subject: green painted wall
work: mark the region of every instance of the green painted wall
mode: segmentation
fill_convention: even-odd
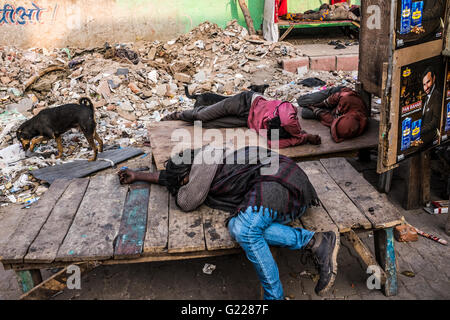
[[[117,3],[125,9],[129,9],[150,6],[155,11],[154,14],[162,20],[166,17],[172,17],[179,21],[180,18],[186,32],[203,22],[207,20],[211,22],[216,23],[223,29],[229,21],[236,18],[242,26],[246,26],[239,4],[237,0],[168,0],[164,1],[158,0],[116,0]],[[317,0],[288,0],[288,12],[303,12],[307,10],[319,8],[321,4],[329,1]],[[264,4],[264,0],[246,0],[251,15],[256,29],[259,30],[263,21]],[[360,4],[360,0],[353,0],[352,4]]]
[[[288,0],[288,11],[293,13],[298,12],[303,12],[309,10],[313,10],[317,9],[324,3],[329,3],[332,1],[314,0]],[[360,0],[352,0],[351,3],[353,5],[360,5]]]
[[[153,16],[158,17],[163,21],[166,17],[171,17],[185,25],[185,33],[206,20],[215,23],[224,28],[229,21],[233,19],[237,19],[241,25],[245,26],[245,21],[237,0],[168,0],[164,1],[158,0],[116,0],[117,4],[124,9],[129,10],[135,8],[146,8],[151,7],[153,11]],[[256,29],[260,29],[263,20],[264,0],[247,0],[247,4]]]

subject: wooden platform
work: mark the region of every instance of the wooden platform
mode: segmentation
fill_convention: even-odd
[[[221,146],[229,143],[237,149],[238,146],[236,137],[247,137],[246,145],[258,145],[267,147],[267,140],[259,135],[253,130],[247,128],[225,129],[195,129],[193,125],[182,121],[163,121],[149,124],[149,132],[151,144],[156,165],[158,170],[164,170],[164,164],[171,156],[185,149],[193,148],[197,148],[210,143]],[[281,149],[278,152],[295,160],[301,161],[321,158],[332,157],[356,155],[358,150],[370,148],[374,148],[378,146],[378,129],[379,125],[378,121],[371,119],[367,130],[362,136],[352,139],[337,143],[332,140],[329,128],[324,126],[315,120],[310,120],[300,119],[302,129],[309,133],[321,135],[322,144],[317,146],[309,144]],[[217,140],[218,133],[221,139]],[[198,144],[198,140],[201,140],[201,145]]]
[[[280,30],[285,30],[279,39],[279,41],[283,41],[293,29],[315,28],[330,27],[349,27],[360,28],[360,23],[352,20],[339,20],[331,21],[309,20],[300,20],[296,21],[288,20],[284,20],[280,19],[277,24]]]
[[[139,183],[128,186],[120,186],[117,175],[104,175],[90,178],[55,181],[44,195],[21,220],[4,247],[0,248],[0,259],[5,269],[13,269],[19,272],[20,278],[24,280],[23,270],[37,270],[78,264],[87,270],[98,265],[189,259],[242,252],[238,245],[231,237],[224,223],[227,213],[204,206],[193,212],[182,212],[176,205],[174,199],[164,187]],[[335,230],[345,234],[365,249],[357,251],[368,264],[375,261],[363,244],[358,242],[355,230],[374,230],[374,234],[387,232],[400,222],[398,212],[385,196],[380,194],[342,157],[299,163],[316,189],[322,204],[320,207],[311,208],[294,224],[315,231]],[[46,297],[59,287],[58,282],[52,287],[46,282],[31,290],[37,283],[28,286],[30,291],[23,297]],[[384,275],[386,279],[396,279],[395,268],[395,255],[391,233],[381,245],[391,242],[391,252],[380,248],[377,256],[394,257],[394,267],[390,262],[389,269],[393,276]],[[388,260],[380,258],[382,267]],[[390,293],[394,292],[389,284]],[[28,274],[28,279],[34,278]]]
[[[290,20],[284,20],[280,19],[277,24],[280,29],[286,29],[290,27],[290,26],[294,26],[294,28],[301,28],[324,27],[329,27],[348,26],[352,26],[359,27],[359,23],[352,20],[338,20],[330,21],[308,20],[298,20],[294,21]]]

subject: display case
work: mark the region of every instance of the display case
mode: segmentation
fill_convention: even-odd
[[[363,93],[378,95],[382,102],[380,113],[380,129],[377,172],[383,173],[397,166],[399,162],[413,155],[427,150],[449,140],[441,125],[447,121],[447,114],[444,110],[444,96],[446,80],[446,62],[442,54],[444,47],[443,35],[448,23],[446,13],[447,1],[441,0],[414,1],[408,0],[372,1],[368,0],[362,2],[363,19],[361,24],[359,77],[360,89]],[[377,24],[376,17],[380,19]]]

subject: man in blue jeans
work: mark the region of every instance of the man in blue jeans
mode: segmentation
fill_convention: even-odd
[[[291,159],[259,147],[248,147],[229,152],[208,146],[200,150],[188,151],[187,161],[176,161],[182,159],[169,159],[166,164],[166,170],[154,173],[135,172],[129,169],[118,172],[121,183],[131,183],[138,180],[165,185],[171,194],[175,196],[177,205],[184,211],[192,211],[204,203],[213,208],[230,212],[231,214],[227,221],[231,236],[239,243],[246,253],[247,257],[253,264],[264,289],[264,299],[283,299],[284,296],[277,265],[271,253],[269,246],[285,247],[294,250],[309,250],[313,253],[319,268],[319,280],[315,288],[316,294],[323,295],[332,287],[337,271],[337,254],[339,247],[339,237],[333,232],[315,232],[300,228],[294,228],[284,224],[301,216],[308,207],[319,205],[319,200],[313,187],[303,170]],[[274,163],[278,165],[270,175],[266,170]]]

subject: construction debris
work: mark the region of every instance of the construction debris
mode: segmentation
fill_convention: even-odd
[[[19,147],[15,132],[20,124],[45,109],[68,103],[73,103],[83,96],[91,98],[96,109],[97,131],[107,147],[141,147],[149,143],[147,124],[153,121],[158,121],[167,114],[192,108],[195,102],[184,95],[184,84],[188,85],[190,93],[200,93],[210,91],[220,94],[230,95],[238,93],[252,84],[270,84],[265,94],[269,97],[289,101],[295,105],[298,96],[321,88],[310,88],[297,84],[305,77],[316,77],[322,79],[327,86],[340,85],[354,87],[356,72],[308,72],[301,75],[284,71],[281,66],[281,59],[303,56],[300,47],[286,42],[271,43],[250,36],[247,30],[235,21],[230,21],[224,30],[209,21],[201,24],[188,33],[166,42],[158,41],[127,44],[106,44],[100,47],[88,48],[64,48],[50,51],[44,48],[34,48],[26,50],[10,47],[0,47],[0,150]],[[54,139],[42,144],[25,155],[21,153],[15,161],[0,159],[0,181],[3,187],[0,191],[0,203],[8,203],[29,197],[43,190],[40,183],[29,174],[30,170],[68,162],[78,159],[87,159],[92,152],[82,133],[74,129],[62,135],[64,154],[61,159],[56,159],[57,149]],[[27,184],[15,184],[24,174],[27,178]],[[13,191],[4,185],[15,185]]]
[[[394,236],[397,241],[402,242],[414,242],[418,240],[418,235],[415,229],[416,228],[413,228],[407,224],[401,224],[403,225],[396,226],[394,229]]]

